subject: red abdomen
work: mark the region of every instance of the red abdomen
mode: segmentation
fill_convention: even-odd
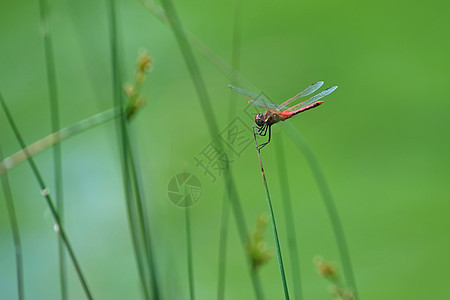
[[[289,118],[299,113],[310,109],[318,106],[323,103],[325,102],[323,101],[318,101],[299,109],[298,110],[281,112],[280,114],[283,118],[284,120]]]

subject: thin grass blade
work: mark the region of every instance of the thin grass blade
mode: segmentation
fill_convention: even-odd
[[[268,204],[271,220],[273,232],[276,248],[278,261],[282,283],[283,288],[284,296],[286,300],[290,299],[287,284],[284,268],[283,260],[281,250],[276,223],[275,217],[273,209],[267,182],[263,166],[260,152],[260,148],[257,142],[255,131],[254,133],[254,138],[257,152],[260,164],[260,166],[266,195],[266,199]]]
[[[39,0],[40,16],[41,27],[44,43],[44,49],[46,66],[48,90],[49,91],[50,109],[51,127],[53,132],[57,132],[60,128],[59,105],[56,78],[55,66],[52,43],[47,23],[47,4],[45,0]],[[62,223],[64,220],[64,208],[63,189],[62,185],[63,179],[62,164],[61,143],[56,143],[53,147],[53,159],[55,183],[55,190],[56,206]],[[59,271],[61,291],[61,299],[67,299],[67,275],[64,248],[61,240],[58,240]]]
[[[18,295],[18,299],[23,300],[25,296],[24,291],[23,261],[22,256],[22,248],[19,228],[16,214],[11,190],[7,174],[0,175],[7,209],[7,213],[10,221],[10,225],[12,230],[13,239],[16,264],[17,287]],[[4,157],[0,148],[0,159]]]
[[[55,230],[60,236],[68,252],[70,258],[75,268],[76,273],[80,281],[86,296],[88,299],[92,299],[92,296],[80,266],[74,252],[72,247],[61,224],[59,215],[54,205],[48,192],[47,186],[44,181],[34,161],[30,155],[26,153],[28,160],[29,164],[41,190],[41,194],[45,197],[46,203],[49,208],[55,223]],[[8,121],[15,135],[17,140],[23,149],[27,146],[26,145],[15,123],[3,97],[0,92],[0,103],[4,111]]]
[[[275,144],[275,151],[277,159],[277,165],[279,177],[280,187],[282,194],[284,213],[286,225],[286,229],[288,237],[289,255],[291,263],[292,279],[295,299],[299,300],[303,299],[300,267],[300,263],[298,253],[297,237],[295,228],[294,217],[291,201],[290,188],[288,182],[287,170],[282,136],[280,136]]]
[[[348,286],[354,289],[355,298],[358,299],[356,284],[350,255],[348,248],[344,231],[337,208],[319,163],[314,153],[301,134],[293,125],[286,122],[282,127],[297,146],[306,158],[319,189],[330,220],[342,263],[345,279]]]
[[[167,19],[173,31],[178,43],[197,92],[198,96],[211,138],[216,145],[223,150],[223,145],[221,141],[218,137],[219,133],[218,127],[206,89],[206,87],[193,54],[191,47],[188,41],[175,11],[175,8],[170,0],[163,0],[162,2],[165,12],[168,17]],[[223,176],[225,183],[225,188],[228,193],[237,225],[240,238],[244,251],[249,236],[236,187],[230,170],[228,169],[223,172]],[[252,272],[249,259],[247,263],[254,291],[257,299],[262,299],[263,295],[260,280],[257,273]]]
[[[123,109],[120,109],[120,115],[116,123],[116,130],[118,146],[121,158],[121,166],[129,226],[133,244],[139,276],[141,283],[145,299],[150,299],[150,285],[149,272],[145,267],[149,265],[144,262],[146,257],[143,253],[141,236],[139,232],[139,223],[133,191],[129,162],[130,149],[128,147],[128,131],[126,117]],[[111,56],[112,78],[112,82],[114,106],[124,108],[124,96],[122,92],[122,83],[119,59],[118,25],[115,0],[107,0],[106,5],[108,20],[109,33]]]
[[[120,114],[120,109],[116,108],[112,108],[88,118],[80,121],[68,127],[64,128],[45,137],[35,142],[4,159],[0,163],[0,175],[4,173],[31,157],[47,149],[53,145],[61,142],[80,133],[93,128],[99,125],[111,120]]]

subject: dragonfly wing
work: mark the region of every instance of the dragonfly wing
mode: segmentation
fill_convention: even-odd
[[[334,87],[330,87],[317,94],[302,102],[298,104],[293,106],[286,111],[290,112],[296,110],[298,110],[308,106],[322,98],[328,95],[338,88],[338,86],[332,86]]]
[[[265,96],[262,93],[258,94],[244,90],[244,89],[230,85],[228,85],[229,88],[234,91],[240,94],[249,99],[249,103],[258,107],[263,108],[267,110],[273,110],[278,107],[278,105],[271,103],[271,101]]]
[[[302,97],[308,96],[309,95],[313,93],[323,85],[324,83],[323,81],[319,81],[312,84],[305,89],[301,92],[293,97],[287,100],[283,103],[277,107],[276,111],[280,111],[286,108],[287,105],[293,101],[294,101]]]
[[[228,85],[228,89],[229,88],[234,91],[246,97],[251,100],[255,100],[257,96],[256,94],[245,90],[241,88],[230,85]]]
[[[249,100],[248,102],[253,105],[258,107],[263,108],[267,110],[273,111],[274,110],[278,107],[278,105],[271,103],[264,102],[260,101],[253,100]]]

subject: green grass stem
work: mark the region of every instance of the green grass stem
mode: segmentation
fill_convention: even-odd
[[[220,238],[219,243],[219,254],[218,259],[219,263],[218,272],[218,282],[217,299],[219,300],[224,299],[225,291],[225,285],[226,263],[227,259],[226,259],[228,239],[229,210],[229,205],[228,194],[224,192],[223,197],[222,210],[220,230],[219,237]]]
[[[229,199],[227,198],[227,194],[224,193],[222,209],[219,247],[218,290],[217,299],[224,299],[226,274],[227,248],[229,216]],[[238,79],[236,74],[238,74],[240,62],[241,42],[241,32],[242,0],[234,0],[233,19],[232,53],[231,58],[231,64],[233,71],[231,81],[233,85],[238,85]],[[236,93],[230,93],[229,110],[228,114],[230,121],[236,114]]]
[[[224,74],[230,78],[233,78],[233,74],[236,74],[241,82],[245,82],[247,86],[256,87],[254,85],[238,72],[234,72],[232,67],[216,54],[200,40],[188,32],[186,32],[186,38],[200,54],[206,58],[211,64]],[[338,246],[340,250],[341,258],[344,264],[345,276],[348,283],[354,287],[356,296],[356,287],[350,259],[347,249],[347,245],[344,238],[343,240],[338,236],[343,236],[344,233],[341,226],[341,229],[334,229],[336,239],[340,241]],[[309,153],[312,155],[305,155],[306,158],[311,166],[315,166],[316,174],[315,179],[319,187],[326,187],[326,189],[320,189],[325,203],[329,203],[329,201],[324,198],[330,199],[329,195],[331,195],[326,182],[324,176],[317,176],[317,174],[323,174],[317,161],[309,161],[315,157],[315,156],[311,149],[305,143],[297,143],[297,145],[304,154]],[[164,11],[160,9],[158,5],[152,0],[141,0],[144,6],[164,24],[170,25],[170,19]],[[331,223],[336,223],[330,217]],[[300,134],[297,130],[297,133],[292,135]],[[318,180],[323,180],[323,182],[319,182]],[[327,207],[331,207],[328,204]]]
[[[147,210],[141,177],[140,171],[138,170],[136,156],[132,151],[133,149],[131,146],[130,140],[128,138],[128,146],[130,150],[129,155],[130,162],[129,163],[130,169],[129,171],[132,177],[133,187],[135,191],[138,217],[140,229],[144,243],[144,247],[147,258],[147,262],[150,275],[150,291],[154,300],[160,299],[159,285],[158,285],[156,268],[151,239],[151,234],[149,225],[148,220],[149,220]]]
[[[277,159],[277,165],[279,177],[279,181],[283,203],[286,230],[288,238],[288,243],[289,255],[291,263],[292,277],[295,299],[299,300],[303,299],[301,284],[301,280],[300,263],[298,255],[297,236],[295,230],[294,215],[291,202],[290,188],[288,181],[283,141],[281,134],[275,144],[275,151]]]
[[[53,217],[55,224],[55,230],[60,236],[68,252],[70,258],[75,268],[76,273],[80,281],[85,294],[88,299],[92,299],[92,297],[86,281],[72,247],[61,224],[59,215],[52,201],[46,185],[34,161],[30,155],[26,154],[29,164],[41,190],[41,192],[44,197]],[[24,149],[26,145],[15,123],[3,97],[0,92],[0,102],[3,109],[10,125],[13,131],[20,146]]]
[[[128,147],[128,130],[125,112],[121,108],[119,117],[116,123],[116,127],[117,139],[120,151],[123,182],[128,219],[138,271],[145,299],[150,299],[150,289],[149,270],[145,270],[144,266],[149,265],[144,263],[145,258],[143,254],[139,232],[137,211],[133,191],[132,180],[130,172],[129,160],[130,150]],[[122,89],[122,82],[119,58],[119,50],[117,22],[116,5],[114,0],[110,0],[106,1],[108,21],[111,54],[112,82],[114,105],[118,107],[124,107],[124,97]]]
[[[120,113],[120,108],[112,108],[80,121],[70,126],[53,133],[27,146],[21,150],[3,159],[0,163],[0,175],[4,173],[31,157],[52,146],[57,143],[59,143],[66,139],[111,120],[118,116]]]
[[[162,2],[165,12],[169,17],[167,18],[177,41],[198,95],[203,114],[206,121],[208,130],[213,141],[220,149],[224,149],[221,141],[218,137],[219,132],[218,127],[211,105],[209,97],[206,90],[206,86],[204,82],[199,69],[190,45],[178,18],[171,0],[163,0]],[[244,250],[249,237],[247,228],[238,196],[231,172],[228,168],[223,172],[223,176],[225,183],[225,188],[229,196],[242,245]],[[252,271],[249,259],[247,262],[256,298],[261,300],[263,297],[262,290],[258,274]]]
[[[312,150],[298,130],[293,125],[288,122],[285,122],[282,127],[294,142],[306,158],[319,189],[330,220],[337,245],[343,268],[344,276],[348,287],[351,287],[354,291],[355,299],[358,299],[356,284],[349,252],[342,224],[330,190],[328,186],[317,158]]]
[[[193,265],[192,244],[191,229],[190,216],[190,212],[189,208],[185,208],[185,218],[186,240],[187,261],[188,269],[188,276],[189,290],[190,300],[195,300],[194,278]]]
[[[57,88],[55,67],[52,42],[47,23],[47,15],[48,11],[46,1],[44,0],[39,0],[40,16],[41,27],[44,44],[44,48],[48,87],[50,104],[51,128],[52,132],[57,132],[60,128],[60,123],[59,104]],[[63,188],[62,184],[63,178],[62,165],[61,144],[57,143],[53,145],[53,159],[55,183],[55,188],[56,208],[63,223],[64,219],[64,211]],[[59,271],[61,291],[61,299],[67,299],[67,275],[64,248],[61,240],[58,240]]]
[[[195,50],[206,59],[221,72],[231,79],[235,78],[237,82],[244,83],[245,85],[254,87],[254,85],[241,74],[233,63],[233,57],[232,60],[232,65],[231,65],[219,56],[214,53],[204,42],[188,31],[184,29],[184,37]],[[162,23],[168,26],[171,26],[170,19],[166,12],[157,5],[155,1],[151,0],[140,0],[144,7],[157,18]],[[234,30],[239,29],[240,32],[240,22],[238,23],[235,22]],[[241,12],[235,13],[235,19],[241,18]],[[240,33],[237,36],[235,33],[233,39],[240,40]],[[240,49],[240,42],[238,44],[234,44],[234,49]],[[240,4],[235,5],[235,11],[240,8]],[[237,0],[236,4],[241,0]]]
[[[248,86],[252,87],[256,90],[253,84],[238,72],[234,72],[232,67],[227,62],[217,55],[200,40],[188,32],[186,32],[186,38],[199,53],[203,56],[214,66],[221,72],[230,78],[233,78],[233,74],[236,75],[240,82],[244,82]],[[349,254],[348,255],[346,240],[339,237],[345,235],[342,227],[339,229],[334,229],[336,239],[340,241],[338,246],[340,250],[342,260],[344,265],[345,275],[347,282],[354,287],[355,293],[356,295],[356,287]],[[310,148],[304,143],[297,143],[297,145],[303,153],[309,153],[312,155],[305,155],[306,158],[310,166],[315,166],[316,174],[315,179],[319,187],[326,187],[326,189],[320,189],[325,203],[329,203],[330,202],[324,198],[330,199],[329,195],[331,195],[326,182],[324,176],[317,176],[317,174],[323,174],[317,161],[310,161],[311,159],[315,159],[315,156],[311,148]],[[152,0],[141,0],[144,6],[165,25],[170,25],[169,18],[165,12],[161,10],[157,4]],[[292,136],[301,135],[295,128],[297,132],[292,134]],[[318,180],[323,180],[323,182],[319,182]],[[331,220],[334,225],[335,221]]]
[[[14,203],[10,186],[9,181],[7,174],[0,175],[2,183],[3,191],[7,208],[7,212],[9,217],[12,232],[16,264],[18,299],[23,300],[24,298],[23,262],[22,257],[22,248],[19,229],[15,210]],[[0,160],[3,156],[2,152],[0,148]]]
[[[260,164],[260,167],[262,175],[266,196],[267,203],[269,208],[272,226],[275,243],[278,261],[282,283],[284,295],[286,300],[290,299],[289,298],[289,294],[287,284],[282,256],[281,249],[278,236],[275,217],[273,209],[267,182],[263,166],[260,151],[259,146],[257,142],[256,134],[254,131],[254,138],[257,152]]]
[[[128,148],[124,146],[121,150],[121,154],[123,181],[129,226],[133,244],[139,276],[142,286],[145,299],[150,299],[150,282],[148,270],[144,267],[149,265],[144,262],[147,257],[143,253],[141,242],[139,224],[138,226],[139,219],[137,215],[137,210],[134,198],[131,175],[129,171],[130,165]],[[125,129],[117,135],[122,134],[120,137],[124,139],[119,141],[119,145],[122,141],[124,144],[128,136],[127,128],[123,128]],[[125,157],[122,155],[128,155]]]

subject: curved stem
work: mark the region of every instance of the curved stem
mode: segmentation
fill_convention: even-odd
[[[113,119],[120,114],[120,108],[112,108],[88,118],[80,121],[71,126],[64,128],[45,137],[29,145],[24,147],[19,151],[12,155],[4,159],[0,163],[0,175],[24,161],[57,143],[58,143],[77,134]]]
[[[58,213],[52,201],[48,191],[47,186],[44,181],[34,161],[29,153],[25,153],[33,173],[39,185],[41,192],[44,197],[53,217],[55,224],[55,230],[60,236],[67,250],[68,250],[69,256],[75,268],[75,270],[81,283],[84,291],[88,299],[92,299],[91,294],[84,276],[79,265],[72,247],[61,224],[60,218]],[[0,103],[4,111],[17,140],[22,148],[27,147],[17,127],[1,94],[0,95]]]
[[[335,204],[330,190],[327,184],[326,180],[319,163],[314,153],[298,130],[296,130],[290,123],[284,123],[283,127],[287,133],[302,152],[306,158],[322,196],[322,198],[328,214],[336,240],[340,256],[347,285],[354,290],[355,299],[358,299],[356,284],[349,252],[343,227]]]
[[[7,208],[8,214],[10,220],[10,224],[12,231],[14,246],[16,262],[16,266],[18,289],[18,300],[24,300],[24,288],[23,271],[22,248],[19,230],[15,209],[9,182],[7,174],[2,174],[4,175],[0,175]],[[0,149],[0,158],[2,158],[2,153]]]
[[[209,97],[207,93],[206,86],[201,75],[199,68],[194,56],[191,46],[181,25],[171,0],[162,0],[162,4],[165,10],[165,15],[168,16],[167,21],[170,25],[180,48],[198,95],[203,114],[206,120],[208,130],[213,141],[219,149],[223,149],[223,144],[219,138],[219,132],[217,122],[216,122]],[[248,239],[248,232],[240,202],[230,169],[226,169],[223,173],[226,188],[235,218],[241,242],[244,249]],[[247,260],[249,270],[256,298],[260,299],[264,298],[258,274],[252,271],[249,260]]]
[[[138,270],[138,273],[145,299],[150,299],[150,285],[145,268],[143,251],[140,242],[137,211],[135,200],[133,192],[132,181],[130,171],[130,163],[129,156],[130,150],[127,143],[128,137],[128,128],[126,120],[126,114],[122,108],[115,124],[119,151],[121,159],[121,164],[125,201],[127,212],[129,227]],[[106,6],[108,18],[109,36],[111,55],[112,81],[114,106],[118,107],[123,107],[124,102],[122,90],[122,82],[119,57],[118,25],[115,0],[106,0]]]

